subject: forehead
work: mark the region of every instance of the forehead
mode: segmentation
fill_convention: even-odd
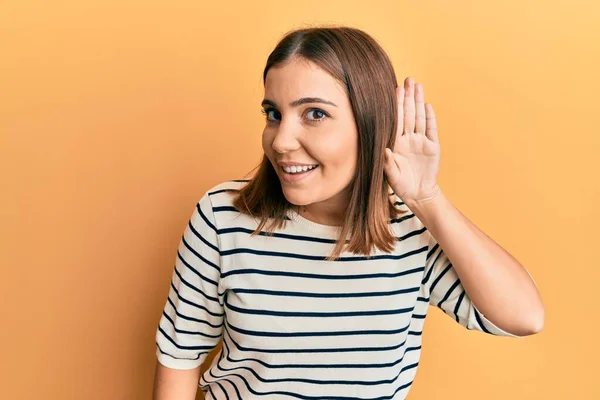
[[[265,82],[265,97],[274,100],[278,98],[282,99],[291,100],[303,97],[321,97],[330,100],[338,99],[338,101],[347,97],[342,85],[327,72],[312,62],[305,60],[292,60],[279,66],[270,68],[267,74]]]

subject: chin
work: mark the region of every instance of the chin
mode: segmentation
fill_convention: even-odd
[[[305,206],[314,203],[314,198],[312,194],[307,190],[295,189],[289,190],[283,189],[283,193],[287,201],[294,205],[299,206]]]

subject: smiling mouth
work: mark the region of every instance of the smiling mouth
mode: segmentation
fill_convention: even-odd
[[[316,164],[315,165],[298,167],[292,166],[294,167],[281,167],[281,170],[285,173],[289,175],[298,175],[311,171],[315,169],[320,165]]]
[[[304,168],[299,168],[297,171],[294,167],[290,168],[286,168],[287,172],[282,166],[280,170],[282,171],[281,176],[282,181],[287,183],[292,184],[302,181],[312,175],[315,170],[318,169],[319,165],[309,167],[305,171]]]

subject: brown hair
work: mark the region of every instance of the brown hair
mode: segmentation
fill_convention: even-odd
[[[375,248],[387,253],[392,251],[397,240],[389,224],[400,212],[389,199],[388,185],[384,172],[384,152],[386,147],[393,148],[397,126],[397,103],[396,92],[397,82],[393,67],[386,53],[372,37],[358,29],[347,27],[318,27],[292,30],[283,37],[269,56],[263,74],[263,85],[270,68],[278,66],[294,59],[301,59],[313,62],[341,83],[349,97],[358,132],[358,153],[356,173],[351,183],[351,194],[340,236],[329,260],[337,259],[343,250],[369,257]],[[287,211],[293,207],[284,196],[278,176],[267,157],[264,155],[255,175],[238,193],[233,204],[240,212],[261,218],[260,222],[253,235],[260,233],[270,219],[267,231],[271,233],[285,224]]]

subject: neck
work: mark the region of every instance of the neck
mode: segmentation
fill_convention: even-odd
[[[299,215],[311,221],[322,225],[335,226],[342,226],[344,218],[344,213],[338,210],[328,211],[320,207],[315,207],[315,205],[308,205],[306,206],[299,206],[297,211]]]
[[[346,211],[349,201],[349,196],[345,193],[341,193],[337,196],[320,202],[297,207],[298,214],[311,221],[322,225],[335,226],[342,226],[344,223],[346,215]]]

